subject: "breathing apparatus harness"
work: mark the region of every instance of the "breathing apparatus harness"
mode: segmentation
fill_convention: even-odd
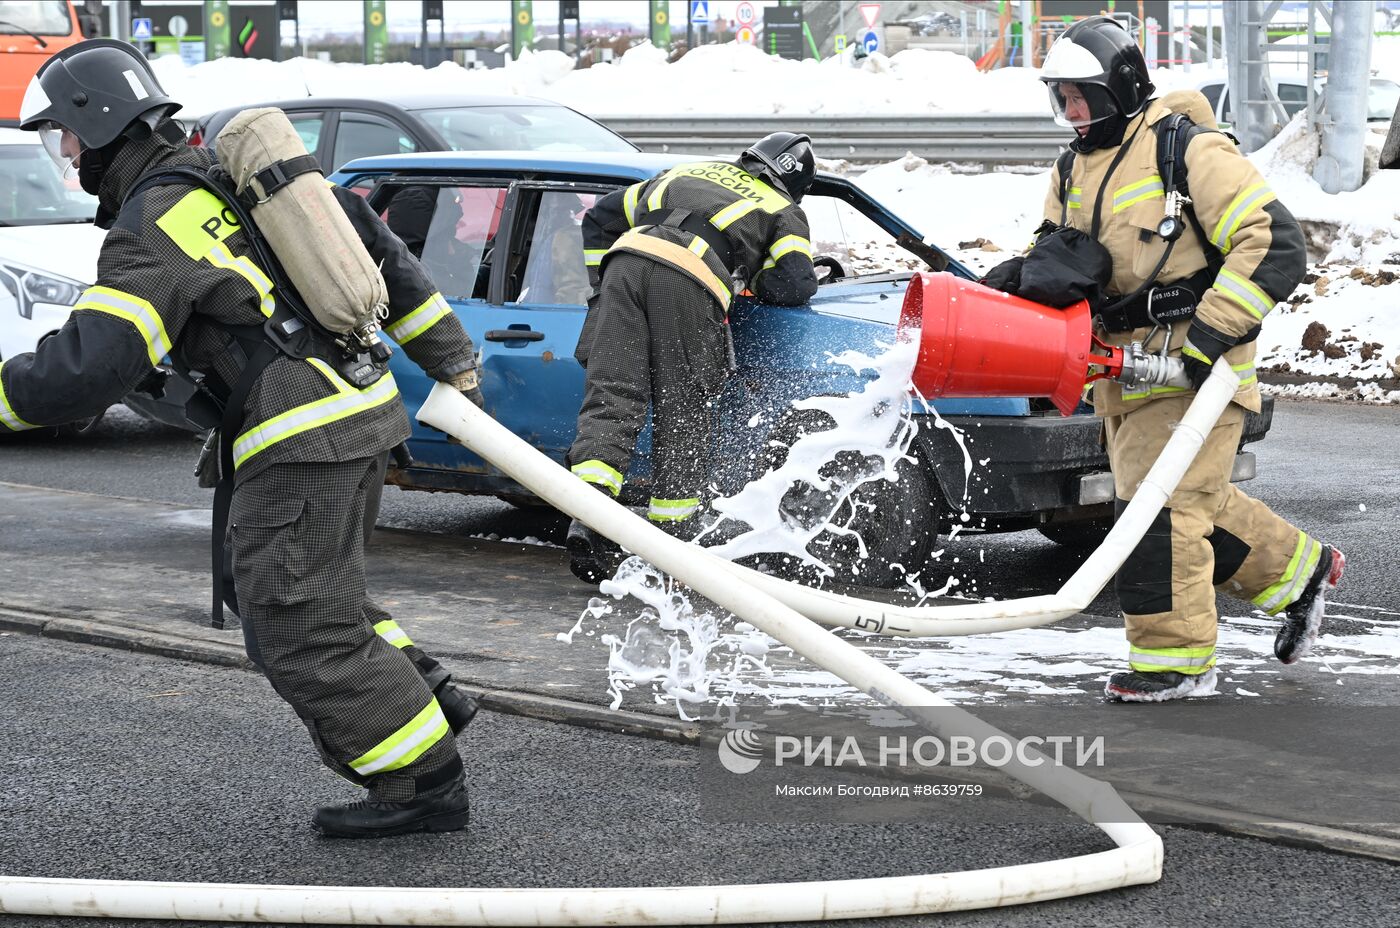
[[[212,455],[219,454],[212,522],[213,627],[224,628],[224,602],[237,607],[225,539],[235,478],[233,445],[244,424],[244,407],[253,386],[265,368],[280,355],[298,359],[317,358],[331,365],[341,377],[359,390],[375,384],[387,370],[392,349],[378,338],[376,327],[367,326],[346,335],[336,334],[321,324],[302,299],[276,255],[251,216],[251,207],[263,203],[301,174],[321,171],[314,156],[306,155],[275,162],[255,175],[257,184],[249,184],[242,195],[237,194],[231,176],[216,162],[206,169],[189,166],[161,167],[140,178],[127,194],[124,203],[143,190],[158,185],[186,185],[206,190],[218,198],[243,232],[255,263],[271,278],[276,296],[271,316],[260,326],[211,322],[229,334],[245,358],[238,380],[217,390],[210,385],[211,374],[195,380],[186,369],[178,372],[195,382],[197,390],[186,410],[190,421],[211,429],[195,470],[203,486]],[[396,457],[404,456],[407,449],[395,448]]]

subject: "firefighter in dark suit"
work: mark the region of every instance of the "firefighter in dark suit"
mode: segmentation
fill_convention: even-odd
[[[748,288],[764,303],[801,306],[817,291],[808,221],[799,203],[815,175],[815,158],[807,136],[780,131],[757,142],[735,162],[709,161],[684,164],[599,199],[583,220],[585,259],[595,291],[576,354],[587,369],[585,392],[569,463],[575,476],[614,496],[620,495],[637,438],[651,408],[653,425],[651,495],[646,516],[679,537],[692,539],[699,530],[719,396],[733,362],[727,315],[734,293]],[[610,573],[611,544],[577,520],[570,527],[566,541],[574,574],[592,584]]]
[[[98,223],[110,230],[99,257],[97,283],[84,292],[63,328],[30,353],[0,363],[0,427],[11,431],[69,422],[95,415],[148,379],[168,359],[177,372],[202,374],[203,387],[236,416],[240,428],[223,436],[230,459],[232,569],[249,655],[303,720],[328,767],[370,790],[367,800],[317,809],[312,825],[329,837],[369,837],[464,828],[468,813],[463,766],[452,735],[470,720],[476,705],[366,594],[363,514],[376,498],[386,453],[409,435],[409,423],[392,376],[386,371],[366,387],[349,383],[332,355],[299,357],[266,351],[265,321],[275,318],[282,295],[252,256],[248,235],[211,190],[169,180],[175,167],[209,171],[211,154],[189,146],[170,114],[179,108],[161,89],[145,60],[126,43],[94,39],[61,51],[45,63],[29,86],[21,108],[21,127],[39,131],[47,148],[99,201]],[[427,372],[481,402],[471,341],[419,265],[360,197],[339,190],[336,198],[382,271],[391,303],[383,330]],[[306,229],[306,246],[315,248],[318,230]]]

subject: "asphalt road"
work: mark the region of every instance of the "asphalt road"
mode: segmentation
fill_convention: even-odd
[[[1375,617],[1377,609],[1400,621],[1400,572],[1394,552],[1400,549],[1400,464],[1400,410],[1389,407],[1279,400],[1270,437],[1249,447],[1258,455],[1259,477],[1243,486],[1282,515],[1323,540],[1340,546],[1348,555],[1347,577],[1336,598],[1342,603],[1367,607],[1366,616]],[[197,488],[191,474],[199,446],[189,435],[143,420],[121,407],[114,409],[91,436],[14,435],[0,442],[0,481],[205,507],[211,505],[211,492]],[[1084,557],[1029,531],[999,535],[966,535],[940,546],[941,554],[924,579],[936,589],[949,574],[960,578],[959,592],[979,597],[1007,598],[1055,591]],[[539,539],[561,545],[566,522],[550,510],[521,510],[492,498],[408,492],[386,487],[380,525],[438,533]],[[1113,616],[1118,608],[1110,587],[1086,611]],[[1221,614],[1246,615],[1252,606],[1221,597]]]
[[[1044,824],[956,826],[937,822],[867,825],[719,825],[696,798],[696,748],[486,713],[463,736],[474,814],[467,833],[366,842],[337,842],[316,838],[304,824],[313,805],[354,799],[356,791],[319,766],[303,728],[258,675],[21,635],[0,635],[0,745],[0,872],[7,876],[410,886],[617,886],[834,879],[976,868],[1083,854],[1110,848],[1099,832],[1068,817]],[[861,924],[965,926],[1076,926],[1082,928],[1183,925],[1372,926],[1394,924],[1400,893],[1393,865],[1167,827],[1165,876],[1155,885],[1012,909]],[[136,928],[173,923],[6,916],[4,928]]]

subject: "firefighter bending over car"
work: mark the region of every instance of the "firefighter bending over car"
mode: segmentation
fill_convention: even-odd
[[[51,155],[99,199],[98,225],[110,229],[99,256],[97,283],[83,293],[64,327],[35,350],[0,363],[0,421],[8,431],[66,423],[97,414],[152,377],[167,356],[180,373],[198,372],[224,424],[215,523],[230,509],[233,587],[250,657],[302,719],[327,766],[370,791],[366,800],[317,809],[312,825],[328,837],[371,837],[465,828],[469,805],[455,738],[477,707],[366,593],[363,519],[377,504],[387,453],[409,436],[409,423],[392,376],[383,365],[346,367],[344,349],[331,339],[308,333],[303,357],[272,339],[273,325],[306,332],[315,326],[287,316],[295,289],[274,287],[283,270],[254,262],[250,231],[231,221],[231,203],[189,179],[213,177],[209,152],[189,147],[171,115],[177,108],[132,45],[92,39],[59,52],[45,63],[26,90],[20,126],[40,133]],[[420,266],[359,196],[337,189],[333,194],[385,279],[389,304],[384,330],[435,379],[450,383],[480,405],[472,344]],[[306,227],[302,261],[329,233]]]
[[[807,218],[798,204],[815,176],[815,159],[808,136],[779,131],[755,143],[734,163],[719,161],[684,164],[601,198],[583,219],[585,258],[595,290],[575,356],[587,368],[585,389],[575,440],[567,457],[573,473],[602,491],[619,497],[649,406],[652,412],[652,479],[648,518],[672,534],[690,541],[702,530],[720,393],[735,361],[726,315],[735,294],[749,288],[760,301],[778,305],[803,305],[817,290]],[[573,573],[591,584],[612,574],[617,546],[575,519],[566,535]]]
[[[1058,122],[1079,134],[1052,171],[1042,234],[1028,255],[996,266],[983,281],[1015,293],[1033,278],[1023,270],[1069,240],[1065,225],[1105,248],[1103,297],[1094,308],[1097,335],[1113,346],[1137,342],[1182,358],[1194,387],[1128,388],[1108,379],[1096,382],[1092,401],[1102,418],[1119,511],[1128,503],[1219,358],[1225,358],[1240,378],[1239,389],[1163,510],[1117,575],[1116,586],[1130,645],[1130,671],[1112,674],[1105,691],[1110,701],[1161,701],[1211,691],[1215,681],[1216,591],[1250,600],[1269,615],[1283,615],[1274,646],[1279,661],[1292,664],[1309,651],[1318,635],[1326,593],[1335,587],[1344,569],[1343,554],[1296,528],[1230,483],[1246,412],[1259,411],[1261,402],[1254,365],[1255,341],[1264,317],[1298,285],[1306,270],[1305,243],[1299,226],[1253,165],[1215,125],[1205,98],[1193,90],[1156,99],[1143,54],[1119,23],[1102,15],[1077,22],[1051,47],[1042,72]]]

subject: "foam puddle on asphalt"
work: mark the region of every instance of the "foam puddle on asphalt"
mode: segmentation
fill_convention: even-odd
[[[811,667],[781,643],[703,599],[641,559],[630,557],[590,602],[571,631],[557,637],[568,644],[578,635],[597,638],[608,647],[607,692],[614,709],[630,697],[672,706],[682,719],[718,718],[726,707],[754,704],[818,706],[860,704],[868,699],[831,673]],[[750,527],[749,531],[709,551],[731,558],[778,553],[814,569],[824,581],[833,571],[811,551],[811,541],[832,527],[829,522],[795,519],[779,505],[790,487],[799,480],[826,491],[828,500],[842,500],[867,480],[896,480],[895,465],[909,452],[917,426],[909,413],[909,378],[917,348],[902,342],[874,358],[853,351],[828,357],[831,362],[878,375],[858,393],[798,401],[794,408],[819,410],[836,422],[836,428],[804,436],[790,446],[786,463],[714,505],[717,511]],[[1107,675],[1126,668],[1128,647],[1122,626],[1080,628],[1057,626],[967,637],[899,639],[847,630],[834,631],[881,661],[950,700],[983,704],[1100,693]],[[1335,603],[1328,617],[1347,624],[1326,624],[1313,653],[1302,660],[1345,684],[1348,674],[1400,674],[1400,622],[1389,621],[1393,613]],[[1218,692],[1226,698],[1263,696],[1284,671],[1271,652],[1278,621],[1262,614],[1222,617],[1217,647],[1221,671]],[[849,451],[860,452],[866,462],[845,485],[821,476],[822,465]],[[949,594],[960,582],[952,572],[939,583],[912,573],[904,581],[919,600]],[[934,426],[949,429],[963,451],[965,486],[971,488],[974,466],[958,431],[937,417]],[[964,513],[948,535],[954,538],[968,523]],[[940,551],[935,551],[925,572],[939,566]]]

